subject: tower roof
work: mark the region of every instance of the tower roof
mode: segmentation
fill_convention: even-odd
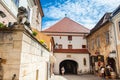
[[[80,24],[79,24],[76,22],[66,17],[64,18],[55,24],[48,28],[42,31],[45,32],[50,32],[63,33],[89,33],[89,29],[86,28]]]

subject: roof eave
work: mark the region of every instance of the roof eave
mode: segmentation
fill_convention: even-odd
[[[59,32],[55,31],[57,32],[53,31],[42,31],[40,32],[47,33],[67,33],[80,34],[89,34],[89,32]]]
[[[41,16],[44,17],[43,9],[42,8],[40,0],[35,0],[36,4],[37,6],[38,4],[39,11]]]
[[[93,31],[92,31],[85,37],[88,37],[97,31],[101,28],[105,26],[103,25],[105,25],[109,22],[111,21],[107,20],[106,22],[101,25]]]

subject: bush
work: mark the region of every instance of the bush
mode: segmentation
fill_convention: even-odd
[[[35,37],[37,34],[37,32],[33,31],[32,33]]]
[[[4,26],[4,24],[0,22],[0,28],[3,28]]]

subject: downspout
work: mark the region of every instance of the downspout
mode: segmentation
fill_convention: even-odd
[[[118,44],[117,40],[117,36],[116,32],[115,25],[112,19],[112,17],[110,17],[109,21],[113,24],[114,36],[115,36],[114,40],[115,44],[116,52],[117,55],[116,56],[118,65],[116,66],[117,68],[117,74],[119,78],[120,76],[119,63],[119,58],[117,45]]]

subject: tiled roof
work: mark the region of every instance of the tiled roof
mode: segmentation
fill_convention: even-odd
[[[58,33],[56,32],[62,33],[60,32],[65,33],[89,33],[89,29],[88,29],[81,25],[70,19],[66,17],[64,18],[60,21],[55,24],[47,29],[43,30],[43,32],[55,32]]]
[[[91,31],[91,32],[97,30],[99,28],[105,23],[109,20],[111,13],[106,13],[100,20],[96,25]]]
[[[112,16],[112,17],[119,13],[120,11],[120,5],[113,11]]]
[[[90,34],[88,36],[90,35],[101,28],[102,26],[103,28],[103,24],[104,26],[108,21],[109,23],[109,21],[111,14],[112,13],[105,13],[104,15],[95,26],[90,32]]]

